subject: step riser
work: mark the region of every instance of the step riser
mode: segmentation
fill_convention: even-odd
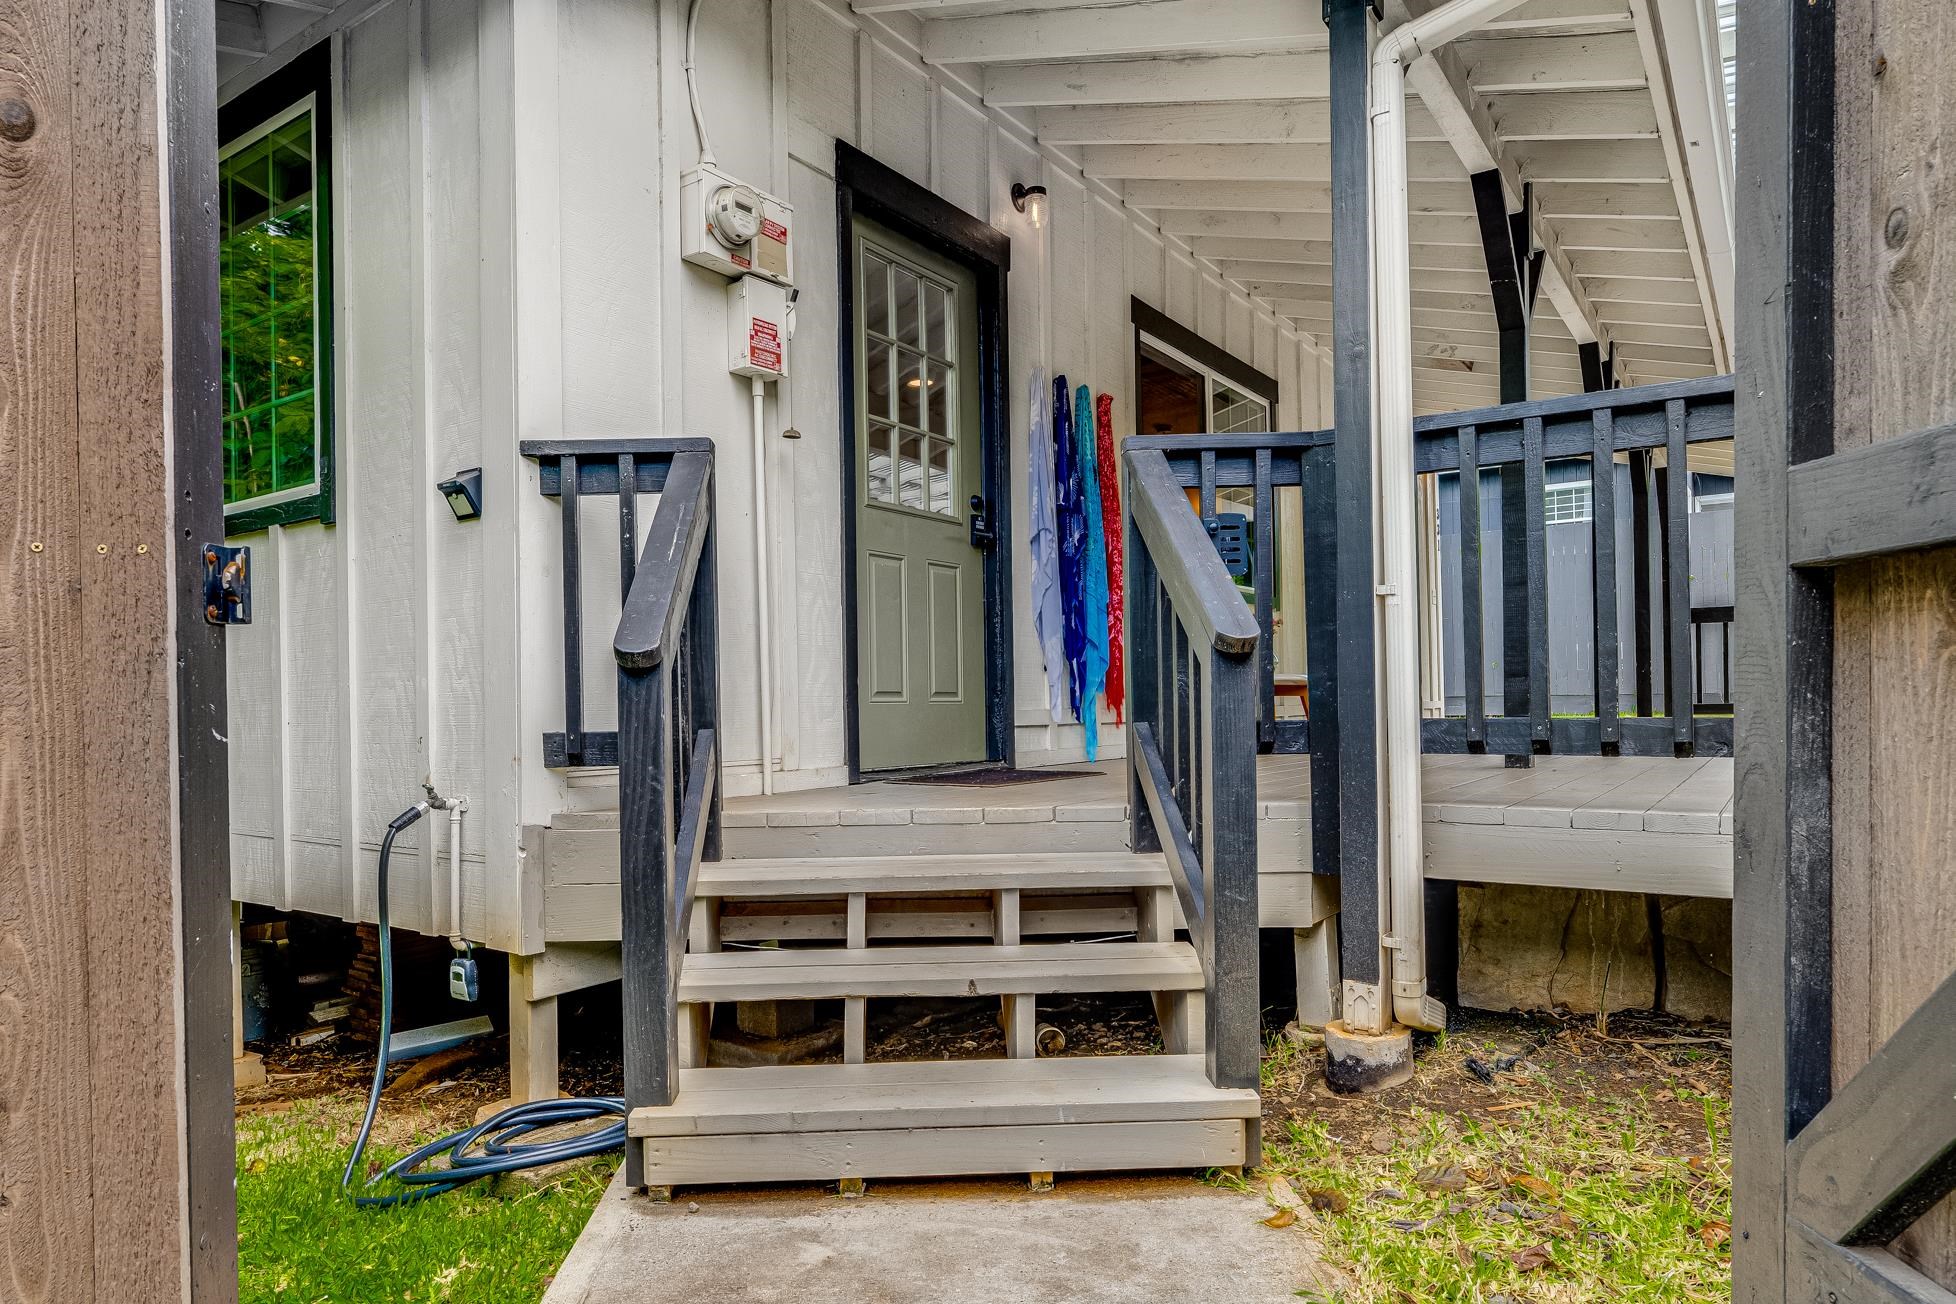
[[[1226,1167],[1252,1163],[1250,1133],[1255,1124],[1235,1118],[1186,1121],[949,1128],[901,1128],[812,1133],[774,1133],[646,1138],[642,1143],[648,1185],[692,1185],[774,1181],[832,1181],[845,1178],[917,1178],[1041,1172],[1049,1173]]]

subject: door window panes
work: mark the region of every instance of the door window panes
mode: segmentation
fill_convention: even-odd
[[[859,351],[864,367],[864,410],[868,420],[865,460],[867,496],[873,503],[961,518],[957,488],[957,376],[953,358],[957,290],[889,252],[865,250],[861,263]]]

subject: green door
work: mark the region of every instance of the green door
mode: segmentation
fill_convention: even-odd
[[[975,278],[965,269],[859,218],[855,226],[855,267],[857,627],[860,769],[870,772],[986,760],[983,554],[971,541],[973,502],[982,492]]]

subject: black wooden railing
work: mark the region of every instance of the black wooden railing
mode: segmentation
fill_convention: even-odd
[[[551,764],[617,764],[619,778],[621,942],[624,1079],[626,1109],[673,1102],[679,1058],[678,983],[699,863],[720,859],[718,628],[712,444],[707,440],[647,439],[615,442],[525,442],[521,451],[541,462],[543,494],[561,498],[565,610],[566,730],[545,738]],[[601,734],[583,730],[582,605],[578,561],[578,500],[602,492],[618,495],[622,609],[612,644],[618,669],[617,732]],[[638,541],[636,497],[645,492],[659,497],[642,545]],[[627,1147],[627,1181],[642,1186],[642,1154]]]
[[[1130,688],[1128,738],[1132,848],[1138,852],[1163,851],[1205,975],[1207,1072],[1218,1087],[1254,1087],[1258,1084],[1260,1040],[1256,764],[1260,631],[1162,452],[1131,443],[1125,457],[1128,478],[1124,639]]]
[[[1207,534],[1221,544],[1222,521],[1218,509],[1218,490],[1244,488],[1252,490],[1248,567],[1252,588],[1252,605],[1260,636],[1256,665],[1257,695],[1256,733],[1259,751],[1298,754],[1308,751],[1308,720],[1277,717],[1275,613],[1276,545],[1276,495],[1279,489],[1301,487],[1308,502],[1315,492],[1329,494],[1332,474],[1332,437],[1329,431],[1312,433],[1146,436],[1127,440],[1127,449],[1161,452],[1177,485],[1197,493],[1196,510]],[[1306,567],[1307,583],[1327,578]],[[1317,664],[1316,648],[1307,648],[1313,664]]]
[[[1465,717],[1423,721],[1423,751],[1502,754],[1577,753],[1652,756],[1730,756],[1733,725],[1729,715],[1700,714],[1694,706],[1693,616],[1690,597],[1688,449],[1694,445],[1733,437],[1733,382],[1729,376],[1429,416],[1415,422],[1415,470],[1422,475],[1458,472],[1461,486],[1461,582],[1441,600],[1461,609],[1465,675]],[[1566,717],[1551,712],[1548,627],[1550,620],[1544,489],[1545,462],[1586,456],[1598,470],[1592,472],[1592,603],[1594,619],[1594,715]],[[1525,590],[1512,610],[1526,617],[1525,714],[1488,714],[1484,685],[1480,471],[1518,464],[1523,472]],[[1614,466],[1620,453],[1631,461],[1634,500],[1641,500],[1654,453],[1662,450],[1665,464],[1657,506],[1665,692],[1661,711],[1649,699],[1651,600],[1647,566],[1632,565],[1636,612],[1629,634],[1639,678],[1639,714],[1622,714],[1619,689],[1623,633],[1619,625],[1617,523],[1625,509],[1617,500]],[[1646,537],[1649,508],[1632,501],[1633,538]]]

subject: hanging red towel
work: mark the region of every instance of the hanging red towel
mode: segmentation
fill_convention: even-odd
[[[1112,424],[1113,397],[1104,393],[1098,396],[1096,407],[1096,450],[1102,502],[1102,514],[1108,574],[1108,617],[1110,656],[1104,696],[1118,723],[1124,721],[1124,656],[1123,649],[1124,609],[1123,518],[1120,507],[1120,476]]]

